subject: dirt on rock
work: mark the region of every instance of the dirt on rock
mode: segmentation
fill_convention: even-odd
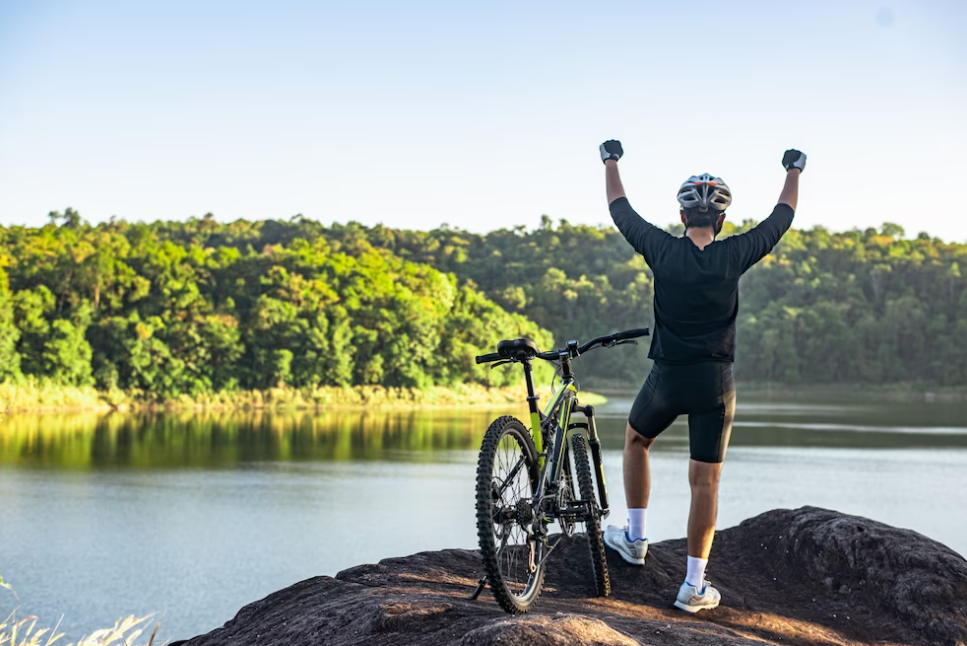
[[[685,574],[686,547],[684,539],[651,544],[644,567],[630,566],[612,553],[608,555],[613,591],[609,598],[594,598],[588,544],[582,535],[564,539],[550,559],[544,594],[529,614],[514,618],[500,610],[487,589],[476,602],[467,600],[483,570],[478,552],[467,550],[428,552],[352,568],[330,577],[308,579],[247,606],[221,628],[179,644],[190,646],[428,645],[503,646],[614,645],[880,645],[967,646],[967,561],[956,552],[915,532],[824,509],[806,507],[796,510],[773,510],[718,533],[711,557],[708,577],[724,595],[721,607],[691,616],[670,606]]]

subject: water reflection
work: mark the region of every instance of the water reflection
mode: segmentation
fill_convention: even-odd
[[[163,638],[184,638],[216,628],[247,603],[300,580],[386,557],[448,547],[475,548],[474,489],[476,453],[490,420],[507,412],[524,418],[524,410],[381,410],[289,413],[211,413],[15,415],[0,421],[0,573],[17,587],[26,613],[38,614],[47,625],[64,613],[65,643],[128,614],[165,613]],[[967,506],[967,489],[961,486],[967,463],[967,405],[900,405],[741,401],[727,461],[720,523],[724,527],[771,508],[808,504],[831,507],[920,531],[964,553],[965,515],[951,512]],[[667,430],[653,449],[653,539],[681,537],[688,516],[687,423],[684,419]],[[622,446],[630,399],[616,398],[598,409],[606,476],[612,487],[612,522],[621,523],[626,514],[621,490]],[[0,595],[0,618],[22,602]],[[389,536],[365,541],[375,526]]]
[[[801,401],[789,402],[745,399],[738,403],[730,447],[874,448],[885,449],[927,448],[967,448],[967,403],[948,402],[928,403],[862,402],[847,404],[841,402]],[[622,446],[624,416],[630,408],[632,400],[612,400],[601,412],[605,416],[616,416],[613,425],[602,424],[603,428],[614,430],[603,433],[605,447],[619,450]],[[652,450],[688,451],[688,428],[686,418],[680,418],[663,434]]]
[[[254,462],[394,460],[448,461],[458,450],[476,450],[492,418],[510,411],[524,419],[525,410],[429,409],[402,411],[375,409],[276,413],[201,412],[116,414],[14,415],[0,422],[0,465],[81,470],[120,467],[147,468],[216,468]],[[967,406],[960,404],[922,406],[790,404],[752,401],[739,406],[731,446],[762,446],[868,448],[967,447]],[[622,449],[625,420],[631,401],[617,400],[597,409],[604,448]],[[683,418],[674,424],[654,447],[656,451],[686,451],[688,440],[687,421]]]
[[[124,414],[14,415],[0,423],[0,464],[75,469],[114,467],[216,467],[256,461],[393,459],[394,455],[405,454],[406,459],[434,459],[435,454],[478,446],[483,433],[495,413],[481,410],[344,411],[331,412],[237,413],[190,412],[175,414]]]

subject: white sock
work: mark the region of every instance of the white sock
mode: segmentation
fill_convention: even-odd
[[[692,586],[698,588],[700,592],[704,586],[704,577],[706,568],[708,563],[708,559],[702,559],[690,556],[687,556],[687,572],[685,582]]]
[[[628,515],[629,524],[628,531],[628,538],[631,540],[647,539],[647,508],[628,508]]]

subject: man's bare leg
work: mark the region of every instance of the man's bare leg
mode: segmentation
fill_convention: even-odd
[[[623,473],[627,508],[647,508],[650,494],[649,448],[654,442],[654,438],[645,438],[634,430],[631,425],[627,423],[623,460]]]
[[[708,463],[690,460],[689,469],[689,480],[691,488],[691,505],[688,523],[688,555],[700,559],[708,559],[713,541],[716,521],[718,488],[722,466],[722,463]]]
[[[718,485],[722,467],[721,463],[708,463],[691,460],[689,466],[689,480],[692,494],[688,526],[688,553],[686,578],[680,589],[674,605],[683,610],[691,612],[717,607],[721,599],[719,591],[706,583],[705,572],[714,536],[717,511],[717,501]]]
[[[624,466],[623,464],[625,490],[628,513],[627,540],[643,540],[647,538],[647,509],[650,493],[650,479],[649,450],[655,439],[644,437],[637,433],[629,423],[626,428],[625,449],[623,454]]]
[[[626,428],[626,435],[623,459],[623,472],[629,523],[626,527],[609,526],[604,533],[604,540],[607,545],[618,552],[626,562],[636,565],[643,565],[647,550],[647,507],[650,490],[649,449],[654,440],[642,437],[628,424]]]

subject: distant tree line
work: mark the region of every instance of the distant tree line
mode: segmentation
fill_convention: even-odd
[[[833,233],[822,227],[790,230],[773,253],[753,268],[741,283],[741,302],[738,328],[737,373],[742,379],[783,383],[849,383],[880,384],[916,382],[946,385],[967,385],[967,276],[967,244],[947,243],[923,233],[910,240],[900,226],[888,222],[880,228]],[[523,313],[551,331],[557,342],[653,323],[653,274],[614,227],[575,226],[563,221],[556,224],[545,216],[540,227],[529,231],[522,227],[480,235],[445,227],[427,232],[362,226],[354,223],[318,229],[318,234],[351,245],[363,240],[414,261],[430,264],[480,288],[508,311]],[[646,365],[647,342],[635,353],[625,349],[588,355],[582,366],[583,374],[595,381],[641,381]],[[744,232],[755,224],[749,220],[737,226],[727,222],[722,236]],[[671,232],[682,235],[681,226]]]
[[[520,314],[508,313],[472,286],[426,264],[409,261],[359,240],[350,247],[326,236],[289,236],[285,242],[261,240],[280,226],[294,231],[298,225],[242,222],[221,226],[209,218],[181,223],[131,224],[117,220],[90,227],[73,211],[51,214],[52,224],[41,228],[0,227],[0,381],[34,374],[67,385],[94,385],[103,390],[119,389],[159,399],[212,391],[277,387],[377,385],[412,388],[470,382],[501,387],[520,375],[475,365],[472,358],[502,338],[529,335],[550,346],[550,334]]]
[[[376,384],[416,388],[465,382],[499,385],[518,379],[518,372],[474,366],[472,355],[492,349],[498,339],[530,334],[543,347],[652,323],[653,274],[613,227],[577,226],[544,218],[539,229],[504,229],[480,235],[444,226],[427,232],[348,224],[329,227],[298,216],[286,221],[217,223],[211,215],[186,221],[131,224],[117,219],[91,227],[69,208],[42,228],[0,227],[0,380],[35,374],[68,384],[94,384],[103,389],[119,388],[159,398],[222,389]],[[789,232],[776,250],[743,278],[736,369],[741,379],[787,383],[896,383],[967,384],[967,266],[967,246],[920,235],[910,240],[896,224],[834,234],[821,227]],[[647,342],[637,348],[600,351],[583,359],[579,373],[590,384],[639,384],[647,368]],[[725,225],[724,236],[747,230],[752,222]]]

